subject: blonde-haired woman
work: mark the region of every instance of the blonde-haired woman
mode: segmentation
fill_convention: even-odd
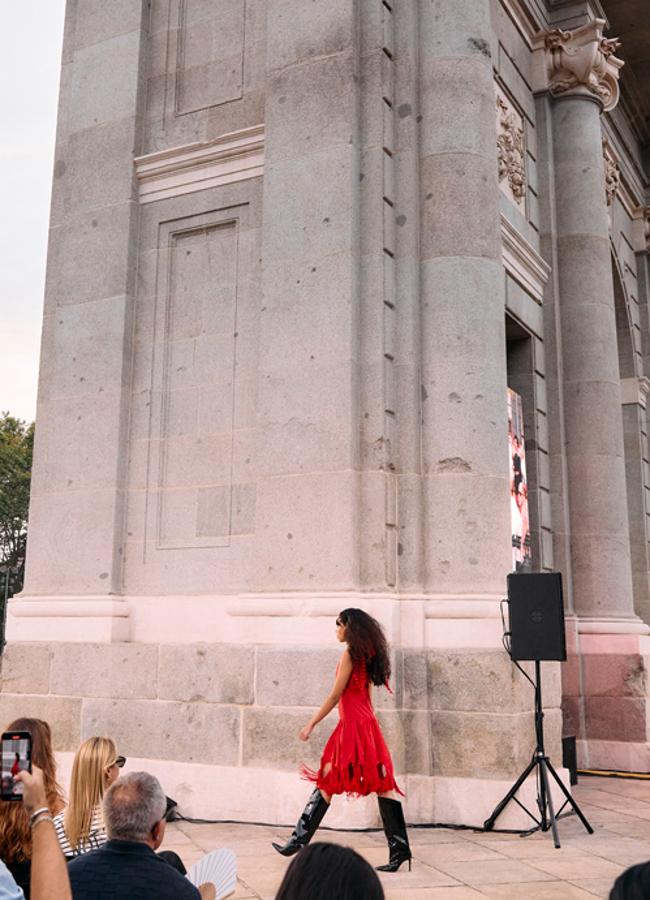
[[[107,839],[102,812],[102,800],[107,789],[119,777],[119,770],[127,760],[118,754],[114,742],[107,737],[92,737],[82,743],[74,756],[69,795],[69,804],[65,811],[55,817],[54,822],[59,843],[64,856],[72,858],[100,847]]]

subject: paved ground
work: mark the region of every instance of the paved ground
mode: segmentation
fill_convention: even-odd
[[[560,821],[561,850],[554,849],[550,832],[527,837],[448,830],[411,830],[410,836],[414,860],[411,873],[405,865],[397,874],[381,874],[387,900],[479,900],[486,897],[495,900],[591,900],[595,897],[607,898],[615,877],[629,865],[650,859],[650,781],[582,777],[573,794],[595,829],[594,835],[587,834],[575,816]],[[189,865],[214,846],[228,846],[236,852],[238,860],[238,888],[233,898],[272,900],[289,863],[270,847],[271,840],[287,839],[287,830],[258,826],[172,824],[168,827],[164,848],[176,850]],[[381,833],[358,834],[322,830],[318,833],[321,839],[352,846],[374,865],[387,861],[387,850]]]

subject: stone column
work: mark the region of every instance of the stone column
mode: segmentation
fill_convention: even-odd
[[[489,0],[429,0],[420,3],[420,73],[421,95],[420,182],[421,197],[422,443],[425,518],[424,533],[424,589],[428,592],[493,599],[503,596],[505,577],[511,566],[508,492],[504,273],[501,260],[499,203]]]
[[[143,96],[142,62],[146,48],[147,3],[109,3],[99,16],[95,4],[69,3],[66,18],[50,229],[25,592],[11,603],[7,631],[8,639],[124,640],[128,635],[126,605],[115,596],[121,593],[124,504],[135,269],[135,237],[139,215],[133,185],[133,158],[140,136]]]
[[[600,115],[603,110],[614,108],[618,98],[618,71],[622,64],[613,54],[618,43],[602,38],[603,20],[596,20],[572,32],[554,30],[546,35],[542,49],[547,86],[555,101],[552,117],[561,356],[561,381],[564,411],[574,609],[579,618],[599,629],[598,620],[622,620],[635,628],[633,602],[616,329]]]
[[[257,407],[258,462],[255,587],[260,590],[347,590],[358,583],[357,520],[357,434],[356,383],[358,237],[355,187],[360,182],[356,128],[358,63],[355,2],[307,5],[301,0],[271,0],[267,5],[267,72],[262,291],[260,311]]]

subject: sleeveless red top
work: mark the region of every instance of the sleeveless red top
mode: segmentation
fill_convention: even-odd
[[[393,790],[402,793],[395,781],[391,757],[385,742],[370,699],[369,684],[365,661],[353,664],[353,670],[338,704],[339,722],[327,742],[322,755],[318,773],[303,765],[301,769],[303,777],[315,783],[319,789],[328,794],[338,794],[345,793],[357,796],[363,796],[373,793],[385,793]]]

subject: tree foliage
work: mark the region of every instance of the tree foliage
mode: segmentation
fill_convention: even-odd
[[[34,432],[34,424],[29,424],[6,413],[0,413],[0,566],[21,567],[24,563],[26,544]]]

